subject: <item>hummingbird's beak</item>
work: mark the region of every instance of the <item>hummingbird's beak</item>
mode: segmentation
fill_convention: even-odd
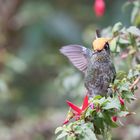
[[[101,31],[98,29],[96,29],[95,36],[96,40],[98,38],[101,38]],[[113,37],[111,38],[106,38],[108,43],[109,43],[115,38]]]
[[[99,29],[96,29],[96,34],[95,35],[96,39],[101,37],[101,33]]]

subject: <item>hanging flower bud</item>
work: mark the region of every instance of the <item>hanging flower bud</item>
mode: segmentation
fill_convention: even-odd
[[[112,119],[113,122],[116,122],[117,120],[117,116],[113,116]]]
[[[63,124],[67,124],[69,121],[67,118],[63,123]]]
[[[105,11],[105,4],[104,0],[95,0],[94,6],[93,6],[96,16],[99,17],[103,16]]]
[[[124,105],[124,98],[123,100],[121,96],[119,96],[119,100],[121,105]]]

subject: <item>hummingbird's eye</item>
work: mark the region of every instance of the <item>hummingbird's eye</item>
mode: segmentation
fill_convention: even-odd
[[[109,50],[109,46],[108,41],[106,44],[105,42],[104,48],[105,50]]]

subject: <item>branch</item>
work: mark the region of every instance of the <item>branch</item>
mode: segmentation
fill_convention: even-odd
[[[129,88],[131,91],[133,89],[135,85],[137,85],[140,80],[140,75],[133,83]]]

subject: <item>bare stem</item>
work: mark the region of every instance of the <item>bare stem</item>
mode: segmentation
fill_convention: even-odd
[[[135,85],[137,85],[140,80],[140,75],[132,84],[129,88],[131,91],[133,89]]]

